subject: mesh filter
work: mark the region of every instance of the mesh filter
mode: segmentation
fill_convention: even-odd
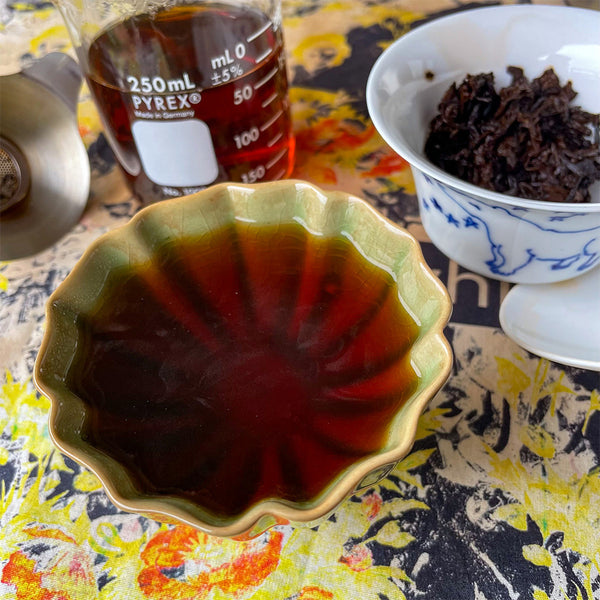
[[[0,212],[21,201],[27,194],[29,186],[29,169],[25,157],[19,149],[11,142],[5,138],[0,137]]]
[[[14,161],[11,155],[7,151],[0,147],[0,178],[3,178],[7,175],[13,175],[18,177],[18,171],[17,166]]]

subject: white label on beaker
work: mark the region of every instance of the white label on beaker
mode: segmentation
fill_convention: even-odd
[[[136,121],[132,126],[132,133],[146,175],[154,182],[160,185],[179,187],[192,187],[210,184],[218,177],[218,165],[209,129],[205,122],[198,119],[188,119],[169,122],[161,121]]]

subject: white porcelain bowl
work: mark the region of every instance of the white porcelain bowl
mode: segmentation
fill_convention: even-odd
[[[522,199],[486,190],[449,175],[428,160],[423,151],[431,120],[438,111],[439,101],[452,82],[460,83],[466,75],[493,72],[498,88],[511,83],[506,68],[511,65],[522,67],[527,77],[533,80],[551,65],[563,84],[570,80],[577,95],[573,103],[592,113],[600,113],[600,11],[552,6],[513,5],[468,10],[424,24],[402,37],[385,50],[373,67],[367,83],[367,104],[373,123],[386,142],[410,164],[415,181],[423,225],[432,242],[449,257],[470,270],[497,279],[518,283],[550,283],[578,276],[600,263],[600,181],[591,187],[592,202],[583,204],[561,203]]]

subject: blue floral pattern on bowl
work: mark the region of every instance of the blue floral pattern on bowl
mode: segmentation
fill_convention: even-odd
[[[421,214],[424,226],[432,242],[447,255],[471,270],[484,275],[518,283],[533,283],[551,280],[562,280],[579,275],[600,263],[600,224],[587,212],[572,213],[556,211],[543,212],[519,206],[503,205],[482,199],[447,186],[413,168],[413,174],[418,192]],[[486,253],[481,252],[482,245],[488,249]]]

